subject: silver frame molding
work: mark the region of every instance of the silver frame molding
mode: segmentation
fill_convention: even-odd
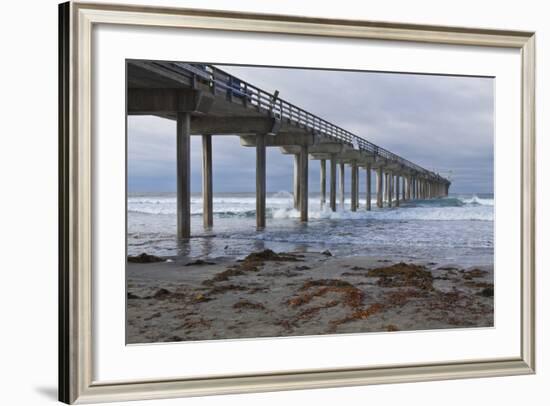
[[[284,390],[437,380],[530,374],[535,372],[535,34],[531,32],[506,31],[362,21],[323,19],[220,11],[97,4],[70,2],[59,5],[59,318],[59,400],[68,404]],[[202,378],[117,382],[93,382],[92,323],[92,260],[91,129],[91,71],[92,29],[95,24],[113,24],[291,34],[433,43],[515,48],[521,51],[522,64],[521,137],[521,352],[519,358],[501,359],[467,360],[453,363],[416,364],[346,369],[316,370]]]

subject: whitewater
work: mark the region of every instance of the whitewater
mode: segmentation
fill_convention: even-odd
[[[327,250],[336,255],[370,255],[393,260],[424,260],[463,265],[493,264],[493,239],[494,197],[489,194],[453,194],[445,198],[402,202],[399,208],[376,208],[375,199],[371,201],[372,211],[366,211],[364,197],[360,201],[360,209],[355,212],[350,211],[349,195],[346,200],[344,209],[340,208],[334,213],[326,207],[321,208],[319,195],[312,194],[309,199],[309,223],[299,222],[299,212],[293,208],[293,197],[289,192],[268,193],[266,204],[267,227],[259,232],[255,226],[255,197],[253,193],[217,194],[213,198],[214,216],[214,227],[210,230],[204,230],[202,224],[202,199],[200,194],[192,195],[191,203],[192,223],[192,238],[188,241],[178,241],[175,235],[176,225],[176,196],[172,193],[151,193],[129,194],[127,202],[127,230],[128,254],[133,255],[146,252],[158,255],[185,255],[193,257],[241,257],[255,250],[268,248],[280,251],[312,251]]]

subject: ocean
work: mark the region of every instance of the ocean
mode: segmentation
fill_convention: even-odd
[[[400,207],[378,209],[372,200],[372,211],[366,211],[364,198],[360,200],[360,210],[351,213],[349,195],[344,208],[333,212],[328,208],[321,209],[319,195],[311,194],[309,200],[309,223],[299,222],[299,212],[293,209],[293,195],[285,191],[267,195],[267,224],[264,230],[258,231],[255,226],[255,194],[248,193],[215,194],[213,202],[214,212],[214,227],[210,230],[204,230],[202,223],[202,199],[200,194],[192,195],[191,203],[192,219],[192,238],[184,243],[176,238],[176,193],[149,193],[129,194],[127,204],[127,231],[128,255],[136,255],[143,252],[163,256],[182,255],[199,258],[242,258],[251,252],[268,248],[277,251],[321,251],[328,250],[334,255],[350,256],[357,255],[367,255],[389,260],[421,261],[468,266],[493,264],[493,233],[494,199],[492,194],[452,194],[445,198],[402,202]]]

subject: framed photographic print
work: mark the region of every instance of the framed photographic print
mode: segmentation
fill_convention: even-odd
[[[67,403],[141,399],[524,374],[534,373],[534,33],[197,10],[69,2],[59,6],[60,143],[60,400]]]

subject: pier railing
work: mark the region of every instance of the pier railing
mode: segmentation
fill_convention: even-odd
[[[347,144],[360,151],[364,151],[375,156],[379,156],[389,161],[395,162],[424,175],[443,180],[441,176],[364,139],[281,98],[264,90],[211,65],[180,63],[176,62],[169,65],[172,69],[189,77],[194,85],[199,82],[206,83],[214,94],[224,94],[229,101],[241,103],[246,107],[254,108],[261,112],[266,112],[277,119],[285,120],[299,127],[307,129],[319,134]]]

